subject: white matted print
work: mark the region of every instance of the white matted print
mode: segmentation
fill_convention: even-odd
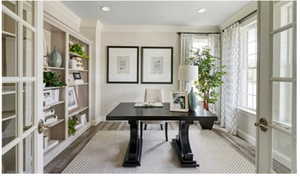
[[[188,107],[188,97],[186,92],[172,92],[171,99],[170,107],[170,111],[171,111],[188,112],[189,108]]]
[[[173,80],[173,47],[142,47],[142,83],[172,84]]]
[[[138,83],[138,47],[134,46],[107,46],[107,83]]]
[[[76,92],[74,87],[69,87],[68,90],[68,110],[70,110],[74,109],[78,107],[77,98]]]

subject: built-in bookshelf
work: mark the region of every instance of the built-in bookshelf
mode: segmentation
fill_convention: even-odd
[[[90,70],[89,61],[91,60],[90,55],[90,46],[91,42],[76,32],[73,31],[63,24],[50,16],[46,14],[44,24],[44,65],[43,69],[44,73],[54,73],[55,77],[58,82],[53,82],[52,77],[44,75],[44,87],[44,100],[43,104],[44,116],[44,123],[47,128],[44,134],[44,165],[46,165],[57,155],[61,152],[79,136],[90,126],[90,91],[89,79]],[[53,58],[51,54],[55,48],[61,56],[62,60],[61,64],[53,65]],[[74,50],[74,45],[80,46],[84,54],[79,54],[69,50]],[[70,128],[76,131],[69,131]],[[70,123],[75,121],[75,125]]]

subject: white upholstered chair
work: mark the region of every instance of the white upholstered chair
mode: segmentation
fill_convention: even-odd
[[[162,91],[161,89],[157,89],[147,88],[145,89],[144,102],[149,103],[163,103],[162,95]],[[144,130],[147,130],[147,125],[150,124],[155,124],[160,125],[161,130],[163,130],[163,124],[165,124],[165,137],[167,142],[168,140],[168,122],[166,121],[141,121],[141,134],[142,136],[142,131],[143,125],[144,123]]]

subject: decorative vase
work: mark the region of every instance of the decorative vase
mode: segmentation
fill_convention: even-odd
[[[196,110],[197,106],[198,100],[193,90],[193,89],[192,87],[188,95],[189,110],[192,112],[194,112]]]
[[[58,50],[55,48],[54,49],[51,54],[49,60],[49,65],[53,67],[61,67],[62,63],[62,57]]]

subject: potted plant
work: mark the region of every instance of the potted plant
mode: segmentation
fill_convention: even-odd
[[[60,81],[58,73],[52,72],[44,72],[43,77],[43,81],[46,87],[57,87],[64,86],[65,84],[64,82]]]
[[[79,44],[77,43],[70,46],[70,52],[74,53],[85,59],[88,59],[89,58],[85,52],[83,50],[82,46]]]
[[[218,68],[224,69],[222,68],[226,67],[224,65],[218,66],[218,62],[220,59],[211,55],[209,50],[210,49],[204,48],[201,53],[200,50],[196,51],[192,57],[187,58],[187,63],[198,66],[198,80],[194,82],[197,89],[198,89],[198,93],[200,97],[201,97],[203,101],[203,105],[204,109],[209,110],[209,104],[213,104],[217,102],[219,94],[216,89],[222,85],[223,84],[222,77],[225,73],[225,72],[219,70]]]
[[[75,119],[69,119],[68,122],[68,134],[70,135],[74,135],[76,132],[76,128],[75,127],[77,124],[77,120]]]

